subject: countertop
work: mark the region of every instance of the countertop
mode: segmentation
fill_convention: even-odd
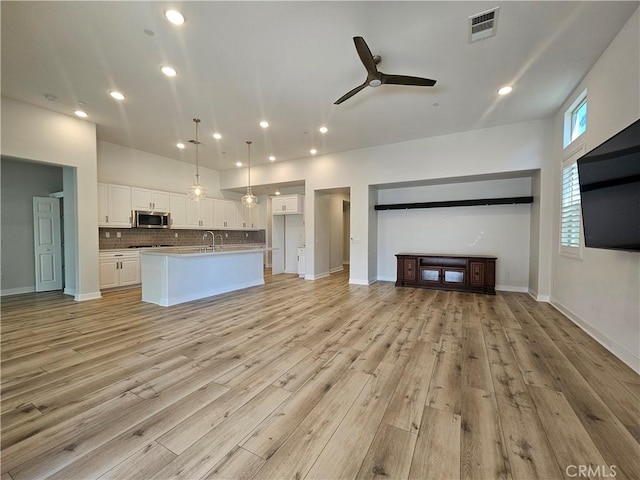
[[[113,249],[100,249],[98,253],[147,252],[155,252],[161,250],[166,253],[168,251],[175,252],[187,250],[193,251],[195,249],[205,248],[205,245],[185,245],[183,246],[155,246],[133,247]],[[239,250],[254,249],[266,249],[265,244],[229,244],[217,245],[216,248],[221,247],[224,249],[231,250],[235,248]]]
[[[224,245],[222,246],[216,246],[213,250],[209,247],[200,246],[194,247],[182,247],[162,248],[144,249],[141,253],[146,255],[159,256],[185,257],[208,256],[216,256],[270,251],[274,249],[261,246],[239,245]]]

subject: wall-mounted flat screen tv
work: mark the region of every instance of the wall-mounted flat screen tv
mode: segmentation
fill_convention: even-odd
[[[640,121],[639,119],[579,159],[577,163],[580,187],[585,247],[633,251],[640,251]]]

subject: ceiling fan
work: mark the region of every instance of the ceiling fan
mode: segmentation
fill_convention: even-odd
[[[364,83],[358,86],[347,93],[333,103],[337,105],[340,104],[368,86],[376,87],[382,84],[388,84],[418,86],[435,86],[436,80],[410,76],[385,74],[377,69],[377,65],[381,60],[380,55],[373,56],[363,37],[358,36],[353,38],[357,52],[367,72],[367,77]]]

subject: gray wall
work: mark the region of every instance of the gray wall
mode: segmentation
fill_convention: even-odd
[[[1,249],[1,282],[0,287],[2,294],[21,293],[35,290],[35,275],[33,237],[33,196],[47,196],[51,193],[63,191],[63,168],[12,159],[4,156],[0,159],[1,173],[1,215],[0,219],[2,248]]]

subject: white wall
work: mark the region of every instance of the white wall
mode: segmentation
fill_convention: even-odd
[[[66,197],[78,199],[73,206],[65,204],[65,257],[67,267],[74,266],[72,270],[66,269],[65,283],[74,287],[73,291],[65,289],[65,292],[74,294],[76,301],[100,297],[98,273],[97,183],[96,134],[96,125],[90,122],[54,112],[4,97],[1,98],[2,125],[1,138],[1,154],[11,157],[62,166],[75,169],[75,173],[63,175],[63,186]],[[66,244],[75,246],[75,251],[69,251]]]
[[[529,172],[546,168],[551,164],[550,146],[552,141],[547,119],[392,144],[295,161],[256,166],[251,173],[256,185],[305,180],[306,189],[307,255],[309,269],[315,268],[314,255],[314,229],[315,191],[350,187],[351,209],[350,282],[368,284],[377,278],[377,212],[373,209],[377,199],[376,185],[442,179],[473,176],[498,175],[508,172]],[[243,185],[244,179],[240,171],[226,170],[221,173],[221,188],[233,188]],[[550,176],[541,175],[542,192],[553,188],[548,184]],[[551,261],[548,255],[539,259],[542,265]],[[541,225],[550,225],[551,218],[542,218]],[[544,216],[548,210],[540,209]]]
[[[554,118],[554,171],[553,264],[552,303],[585,329],[615,354],[640,373],[640,253],[634,253],[585,248],[582,260],[559,255],[559,229],[561,160],[578,145],[584,143],[588,152],[640,117],[640,14],[637,10]],[[587,131],[566,149],[562,148],[563,119],[564,113],[575,99],[586,87],[587,91],[588,108]]]
[[[531,208],[529,204],[503,205],[378,211],[378,279],[396,281],[396,253],[425,253],[494,255],[498,257],[496,265],[496,289],[527,292],[529,283],[529,263]],[[525,196],[531,195],[531,179],[527,177],[486,181],[466,182],[396,189],[379,189],[378,204],[387,204]]]
[[[313,249],[315,253],[314,258],[314,269],[311,277],[308,272],[304,277],[317,279],[329,275],[330,271],[330,255],[331,235],[330,231],[332,222],[331,207],[331,195],[327,193],[316,191],[315,194],[314,228]],[[307,253],[309,250],[307,242]],[[306,260],[307,264],[310,260]]]
[[[35,291],[34,235],[33,220],[33,196],[47,197],[51,193],[63,191],[63,172],[61,167],[52,166],[44,164],[2,158],[1,165],[1,234],[2,238],[1,261],[2,268],[1,295],[31,292]]]
[[[97,147],[98,169],[98,178],[99,182],[123,184],[181,193],[185,193],[195,180],[195,164],[180,161],[103,141],[98,141]],[[208,197],[239,199],[241,194],[220,191],[220,177],[218,171],[199,166],[201,183],[206,187]]]

